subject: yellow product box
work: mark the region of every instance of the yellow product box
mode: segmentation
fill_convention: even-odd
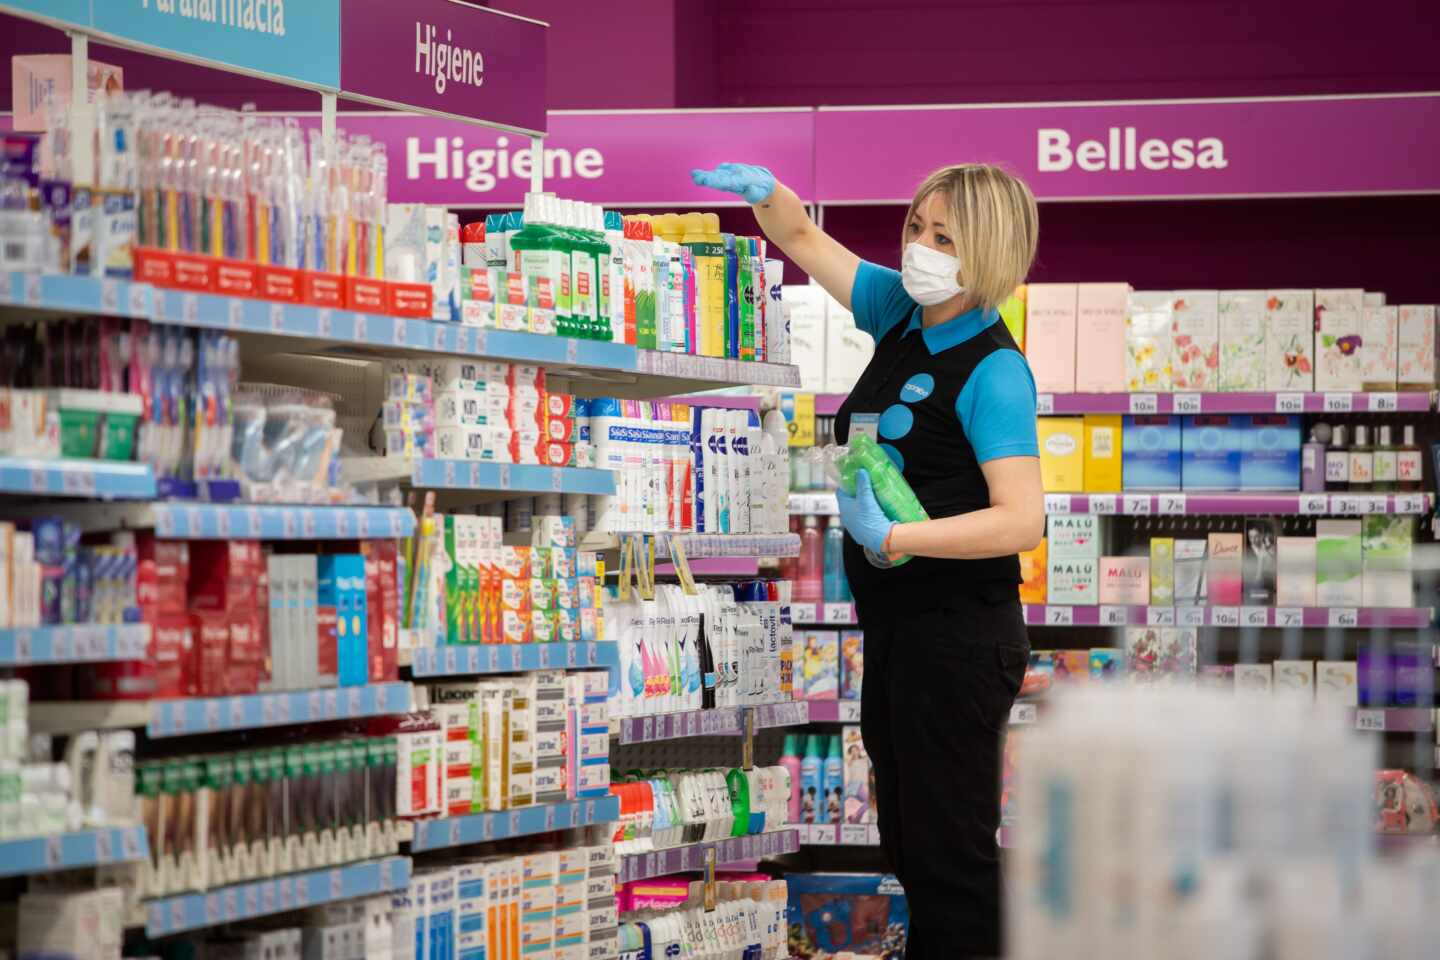
[[[1011,296],[1001,303],[999,310],[1001,317],[1017,346],[1023,353],[1025,344],[1025,334],[1027,299],[1027,286],[1023,284],[1015,289]]]
[[[1174,563],[1175,541],[1170,537],[1152,537],[1150,541],[1150,604],[1157,606],[1169,606],[1175,602],[1174,589]]]
[[[1019,557],[1022,582],[1019,589],[1021,603],[1042,605],[1047,602],[1047,559],[1048,541],[1043,537],[1034,549],[1022,552]]]
[[[1084,490],[1088,493],[1119,493],[1122,489],[1122,417],[1118,415],[1092,415],[1084,416]]]
[[[501,626],[502,642],[511,644],[532,642],[531,615],[529,611],[504,610],[501,614]]]
[[[1043,489],[1048,492],[1063,492],[1078,493],[1085,491],[1084,478],[1084,420],[1077,417],[1040,417],[1037,422]]]
[[[500,610],[522,612],[531,610],[531,580],[503,577],[500,581]]]

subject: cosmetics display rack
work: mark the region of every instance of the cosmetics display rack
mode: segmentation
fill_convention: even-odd
[[[702,842],[643,853],[627,854],[620,857],[619,882],[626,882],[681,872],[705,870],[708,861],[718,868],[728,864],[777,856],[798,851],[799,839],[797,831],[791,826],[770,832],[730,838],[714,842]]]
[[[509,838],[616,821],[620,820],[620,800],[616,795],[604,797],[533,806],[515,810],[483,813],[414,822],[410,849],[415,853],[438,849],[492,842]]]
[[[1152,493],[1073,494],[1065,493],[1045,493],[1045,511],[1047,515],[1085,514],[1133,516],[1307,515],[1312,516],[1359,516],[1375,514],[1426,515],[1435,505],[1435,495],[1421,492],[1377,493],[1246,492],[1192,492],[1168,491]],[[838,512],[833,491],[790,494],[789,511],[792,515],[830,516]]]
[[[434,459],[408,460],[399,457],[348,458],[342,462],[342,478],[349,483],[404,481],[418,488],[441,490],[468,490],[523,493],[546,493],[611,495],[615,493],[614,471],[601,469],[489,463],[469,460]]]
[[[474,675],[556,669],[615,668],[620,660],[615,643],[585,642],[573,643],[553,642],[549,643],[477,645],[457,644],[412,648],[410,665],[413,677],[420,678]]]
[[[800,374],[795,366],[641,350],[625,344],[544,335],[240,297],[162,289],[121,279],[11,272],[0,276],[0,306],[22,307],[28,312],[121,316],[192,327],[303,340],[320,345],[370,348],[384,353],[409,352],[483,357],[492,360],[572,368],[580,379],[588,369],[607,374],[607,391],[637,397],[750,384],[797,388]],[[613,383],[616,374],[624,375],[622,383]]]
[[[622,718],[618,720],[618,736],[622,745],[704,736],[744,736],[746,732],[746,712],[753,713],[753,730],[803,725],[813,721],[808,703],[801,700],[748,707],[720,708],[676,713]]]
[[[412,864],[407,857],[388,857],[382,859],[233,885],[201,893],[193,893],[144,901],[146,935],[157,937],[265,916],[403,889],[409,884]]]
[[[143,659],[150,639],[150,627],[146,623],[133,624],[76,624],[19,628],[0,628],[0,667],[52,664],[87,663]]]
[[[841,846],[878,847],[880,843],[878,825],[874,823],[825,823],[823,824],[798,824],[792,825],[799,837],[800,844],[804,846]]]
[[[1040,415],[1097,414],[1210,414],[1271,413],[1290,414],[1313,413],[1367,413],[1424,412],[1434,409],[1435,395],[1433,391],[1407,392],[1329,392],[1103,393],[1037,394],[1037,411]]]
[[[791,603],[791,620],[796,625],[818,625],[851,626],[857,625],[858,619],[853,603]]]
[[[111,499],[153,499],[157,494],[153,469],[147,464],[129,462],[87,459],[41,459],[8,457],[0,457],[0,493],[40,496],[54,496]]]
[[[1335,607],[1185,606],[1078,606],[1026,604],[1024,610],[1027,625],[1055,627],[1084,626],[1113,626],[1248,627],[1369,629],[1373,628],[1422,629],[1430,626],[1434,619],[1434,608]]]
[[[235,696],[203,697],[171,700],[36,702],[29,705],[30,727],[37,732],[63,733],[94,729],[144,727],[150,738],[174,737],[343,720],[404,713],[410,709],[411,689],[408,683],[381,684]]]
[[[115,826],[90,829],[51,835],[0,840],[0,877],[37,874],[147,860],[149,856],[148,839],[144,826]]]

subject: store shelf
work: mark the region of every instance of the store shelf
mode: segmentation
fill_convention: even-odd
[[[193,893],[144,901],[146,935],[158,937],[393,891],[409,886],[411,862],[407,857],[389,857],[379,860],[352,864],[228,886],[201,893]]]
[[[150,738],[181,736],[350,719],[404,713],[411,708],[411,685],[407,683],[382,684],[331,688],[316,690],[220,697],[152,701],[146,728]]]
[[[1339,413],[1362,412],[1384,413],[1397,412],[1425,412],[1434,408],[1434,393],[1426,391],[1413,392],[1281,392],[1189,393],[1071,393],[1067,394],[1045,393],[1037,395],[1037,412],[1041,415],[1060,415],[1094,413],[1123,414]]]
[[[743,384],[784,388],[799,388],[800,382],[798,366],[764,363],[639,349],[636,368],[639,372],[672,379],[720,384]]]
[[[784,828],[777,831],[711,842],[696,843],[647,853],[620,856],[619,879],[622,883],[680,872],[704,869],[708,851],[714,849],[716,866],[748,860],[755,860],[796,852],[799,848],[798,832],[793,828]]]
[[[0,841],[0,877],[6,877],[94,867],[114,863],[142,861],[149,858],[147,835],[143,825],[97,828],[45,836],[8,839]]]
[[[417,647],[412,650],[411,668],[414,677],[431,677],[503,673],[551,669],[611,668],[619,665],[618,646],[614,643],[540,643],[536,644],[453,645],[433,647]]]
[[[742,736],[745,732],[745,710],[753,710],[755,714],[754,729],[802,725],[811,721],[810,704],[801,700],[750,707],[729,707],[618,719],[620,741],[622,745],[704,736]]]
[[[162,503],[149,507],[150,521],[158,536],[179,539],[218,539],[243,538],[273,540],[359,539],[409,537],[414,531],[414,514],[407,508],[363,506],[356,507]]]
[[[119,701],[32,701],[29,705],[29,724],[31,732],[59,735],[73,734],[89,730],[136,728],[146,727],[150,719],[150,702],[145,700]]]
[[[759,568],[758,557],[712,557],[690,560],[689,564],[692,575],[698,577],[723,577],[752,578],[758,575]],[[676,572],[673,564],[663,563],[656,566],[656,575],[667,576],[674,576]]]
[[[1435,729],[1435,710],[1421,707],[1393,707],[1389,708],[1348,708],[1347,712],[1352,720],[1354,728],[1359,731],[1389,733],[1412,733],[1429,732]]]
[[[796,830],[801,846],[862,846],[877,847],[880,843],[878,825],[874,823],[843,823],[839,824],[793,824],[790,828]]]
[[[764,729],[804,725],[810,722],[809,703],[805,701],[791,701],[783,703],[766,704],[749,708],[755,713],[755,729]]]
[[[499,464],[479,461],[434,459],[408,460],[402,458],[368,457],[348,459],[342,462],[342,478],[349,483],[405,482],[417,488],[449,490],[468,490],[493,492],[542,493],[552,492],[609,495],[616,491],[613,471],[588,468],[569,468],[516,464]]]
[[[838,509],[835,491],[811,491],[789,493],[788,512],[792,515],[811,515],[828,516],[838,514]]]
[[[83,459],[44,459],[0,457],[0,493],[109,499],[150,499],[156,496],[155,479],[150,465],[126,461]]]
[[[861,718],[861,700],[813,700],[808,702],[810,723],[859,723]]]
[[[616,821],[620,818],[619,797],[614,795],[589,799],[581,799],[508,811],[483,813],[414,823],[411,850],[415,853],[438,849],[490,842],[503,839]]]
[[[1221,492],[1210,493],[1165,492],[1153,494],[1045,494],[1045,512],[1050,515],[1083,514],[1140,516],[1271,515],[1354,516],[1376,514],[1428,514],[1434,505],[1434,495],[1420,492],[1364,494]]]
[[[820,604],[791,602],[791,622],[796,625],[815,625],[854,626],[858,624],[858,617],[853,603],[830,603]]]
[[[150,636],[150,625],[142,624],[84,624],[0,629],[0,666],[20,666],[32,664],[88,663],[145,659]]]
[[[669,543],[671,539],[679,541],[688,559],[720,557],[730,558],[747,557],[794,557],[799,555],[800,539],[798,534],[781,534],[732,535],[720,534],[677,534],[670,536],[660,536],[657,541],[656,556],[668,559],[670,555]]]
[[[1184,606],[1080,606],[1028,604],[1024,607],[1026,623],[1031,626],[1122,626],[1131,625],[1215,627],[1360,628],[1422,629],[1431,625],[1434,615],[1433,608]]]

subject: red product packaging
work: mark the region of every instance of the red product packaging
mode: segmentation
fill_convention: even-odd
[[[306,304],[325,307],[339,308],[347,306],[345,279],[343,276],[312,271],[300,271],[300,300]]]
[[[544,425],[544,435],[549,441],[573,444],[575,438],[576,428],[574,419],[551,417]]]
[[[301,301],[303,288],[300,270],[276,265],[259,265],[257,279],[259,296],[268,300],[295,303]]]
[[[186,541],[159,540],[147,532],[137,536],[137,598],[142,610],[149,612],[186,614],[188,607],[188,583],[190,570],[189,545]]]
[[[564,418],[574,418],[574,396],[566,393],[547,393],[545,398],[546,410],[549,419]]]
[[[386,312],[388,299],[386,284],[382,281],[364,277],[349,276],[344,278],[345,290],[345,303],[349,309],[382,314]]]
[[[235,540],[231,541],[197,541],[193,546],[189,592],[191,609],[248,612],[258,608],[256,588],[264,569],[261,559],[262,553],[258,541]]]
[[[226,680],[225,676],[230,642],[230,616],[222,611],[197,611],[191,614],[191,631],[194,642],[188,676],[183,677],[182,684],[186,696],[224,696]]]
[[[174,288],[204,292],[212,292],[215,288],[215,279],[216,261],[208,256],[184,253],[174,253],[171,255],[173,266],[172,284]]]
[[[413,283],[386,282],[385,312],[398,316],[426,319],[431,319],[433,307],[433,289],[429,284]]]
[[[258,265],[252,262],[228,259],[217,259],[215,263],[214,288],[216,293],[236,296],[251,297],[257,296],[260,290],[259,271]]]
[[[155,668],[155,682],[153,693],[154,698],[174,698],[188,695],[186,689],[190,671],[189,664],[194,646],[193,633],[190,616],[184,613],[162,613],[152,624],[152,634],[149,652],[151,661]]]
[[[338,612],[335,606],[316,605],[317,627],[317,673],[322,676],[338,677],[338,647],[337,632]]]
[[[233,666],[238,665],[262,665],[268,657],[268,613],[252,612],[232,614],[229,621],[230,631],[229,663]]]
[[[575,466],[576,461],[575,446],[572,442],[547,441],[543,440],[537,446],[540,457],[540,462],[546,465],[556,467],[568,467]]]
[[[394,681],[398,676],[397,649],[399,592],[395,579],[397,547],[395,541],[362,541],[361,552],[365,558],[369,673],[370,682]]]
[[[168,252],[154,248],[136,246],[132,249],[134,282],[148,283],[154,286],[169,287],[174,286],[174,277],[173,262]]]

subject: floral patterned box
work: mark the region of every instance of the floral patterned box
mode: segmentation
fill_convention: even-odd
[[[1126,676],[1132,683],[1173,684],[1193,681],[1196,673],[1198,631],[1194,628],[1158,627],[1132,627],[1126,629],[1125,645],[1126,663]]]
[[[1218,390],[1219,356],[1218,319],[1218,291],[1210,290],[1176,291],[1173,302],[1171,367],[1173,390],[1209,392]]]
[[[1316,391],[1358,391],[1362,389],[1361,358],[1364,290],[1359,289],[1320,289],[1315,291],[1314,323],[1316,360],[1315,387]]]
[[[1311,391],[1315,388],[1314,373],[1315,339],[1313,313],[1315,293],[1311,290],[1269,290],[1266,295],[1265,308],[1266,366],[1265,389],[1272,391]]]
[[[1362,321],[1361,370],[1362,388],[1368,390],[1395,390],[1397,378],[1397,356],[1398,310],[1397,306],[1364,306]]]
[[[1130,294],[1125,327],[1125,370],[1127,389],[1131,392],[1172,392],[1171,346],[1173,314],[1172,292],[1134,292]]]
[[[1220,291],[1218,298],[1218,330],[1220,346],[1219,390],[1227,392],[1262,391],[1266,389],[1266,292],[1259,290]]]
[[[1397,367],[1397,381],[1400,388],[1412,390],[1431,390],[1435,383],[1436,347],[1436,307],[1432,305],[1403,305],[1398,308]]]

